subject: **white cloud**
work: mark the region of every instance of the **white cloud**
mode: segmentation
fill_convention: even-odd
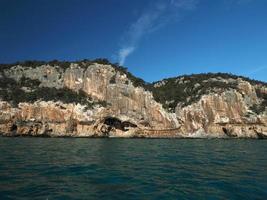
[[[134,51],[135,47],[128,47],[120,49],[119,54],[119,64],[122,65],[124,64],[125,60],[129,54],[130,54]]]
[[[151,33],[163,27],[163,26],[177,18],[179,15],[180,11],[184,10],[185,11],[197,9],[196,8],[198,0],[156,0],[153,4],[146,8],[144,12],[139,16],[135,22],[131,24],[126,32],[123,37],[121,48],[118,52],[118,57],[120,65],[124,64],[128,56],[136,50],[139,43],[143,36],[147,34]]]

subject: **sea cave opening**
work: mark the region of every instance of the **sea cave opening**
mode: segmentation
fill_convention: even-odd
[[[118,129],[124,131],[128,131],[130,127],[136,127],[138,126],[128,121],[123,121],[117,118],[113,117],[106,117],[104,120],[104,124],[109,126],[111,131],[112,128]]]

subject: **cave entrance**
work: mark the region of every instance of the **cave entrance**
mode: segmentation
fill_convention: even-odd
[[[222,129],[225,134],[228,134],[228,132],[226,128],[224,126]]]
[[[104,124],[109,126],[111,131],[112,128],[118,129],[124,131],[128,131],[130,127],[136,127],[138,126],[128,121],[121,121],[120,119],[113,117],[108,117],[104,119]]]
[[[225,134],[230,137],[231,137],[231,134],[227,128],[223,127],[222,129],[224,133]]]
[[[17,125],[15,124],[13,124],[10,129],[11,132],[16,132],[17,130]]]

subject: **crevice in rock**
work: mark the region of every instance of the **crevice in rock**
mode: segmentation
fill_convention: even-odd
[[[263,134],[263,133],[256,130],[253,131],[257,134],[258,139],[267,139],[267,135]]]
[[[73,119],[69,119],[71,120],[67,121],[67,124],[66,131],[70,133],[77,132],[77,121]]]
[[[233,137],[232,136],[228,129],[224,127],[222,129],[224,133],[225,134],[229,137]]]

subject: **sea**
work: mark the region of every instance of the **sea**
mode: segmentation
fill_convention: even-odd
[[[134,199],[239,199],[267,199],[267,140],[245,139],[151,139],[83,138],[48,138],[18,137],[12,138],[0,137],[0,199],[41,199],[45,200],[52,199],[121,199],[125,200]]]

